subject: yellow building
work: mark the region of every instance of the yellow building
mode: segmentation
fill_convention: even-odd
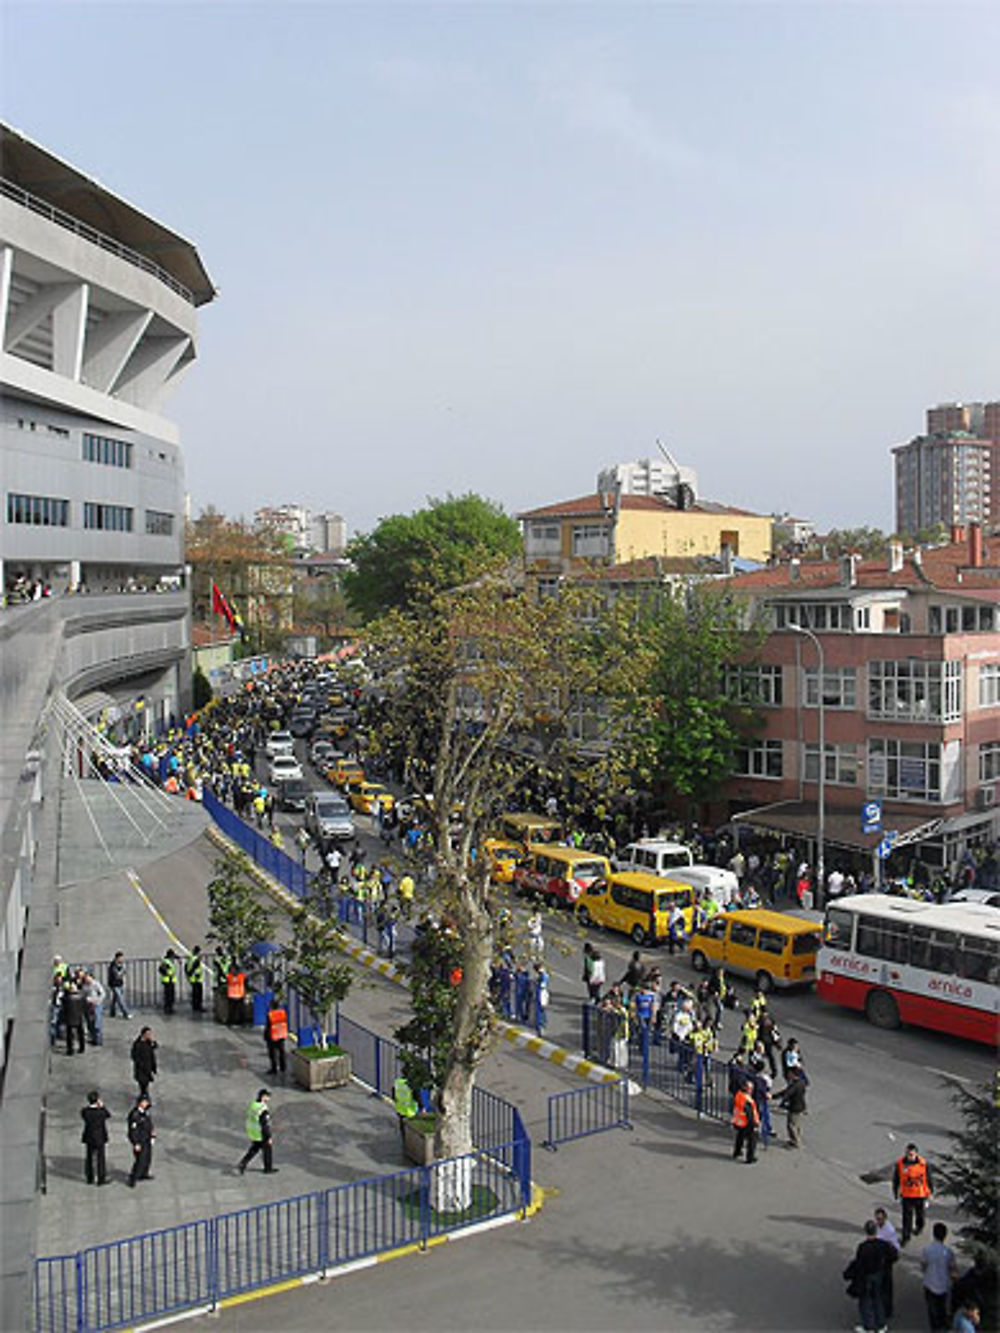
[[[683,509],[660,497],[625,494],[602,492],[538,508],[518,515],[523,527],[525,561],[528,569],[535,573],[569,574],[588,564],[616,565],[648,557],[691,558],[699,556],[718,556],[726,547],[732,556],[765,563],[772,551],[772,518],[708,501],[695,501]]]

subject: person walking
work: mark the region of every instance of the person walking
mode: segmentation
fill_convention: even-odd
[[[891,1246],[897,1258],[900,1251],[899,1237],[893,1224],[889,1221],[886,1209],[878,1206],[874,1211],[874,1219],[877,1228],[876,1236]],[[889,1265],[884,1271],[883,1298],[883,1311],[886,1322],[892,1318],[894,1307],[893,1265]]]
[[[199,1013],[204,1011],[204,959],[200,945],[195,945],[191,953],[185,961],[184,966],[185,975],[190,987],[191,1003],[192,1012]]]
[[[876,1224],[872,1219],[864,1223],[864,1238],[858,1246],[853,1259],[844,1271],[843,1276],[849,1283],[848,1294],[858,1299],[859,1321],[853,1333],[888,1333],[883,1301],[884,1271],[895,1262],[896,1255],[890,1243],[878,1238]]]
[[[268,1053],[271,1074],[286,1073],[286,1051],[285,1044],[288,1034],[288,1013],[276,998],[269,1007],[264,1026],[264,1039]]]
[[[155,1079],[157,1071],[157,1060],[156,1053],[158,1046],[150,1027],[144,1026],[133,1043],[130,1051],[133,1069],[133,1077],[138,1087],[139,1095],[149,1100],[149,1086]]]
[[[148,1094],[141,1092],[129,1114],[127,1124],[127,1135],[133,1150],[133,1160],[127,1183],[133,1189],[137,1181],[153,1179],[150,1170],[152,1159],[152,1146],[155,1139],[155,1132],[150,1110],[151,1104]]]
[[[541,1037],[548,1022],[548,1011],[550,1000],[550,984],[549,975],[542,962],[535,962],[534,967],[535,972],[534,991],[534,1006],[536,1034]]]
[[[807,1110],[806,1101],[806,1083],[800,1070],[794,1068],[789,1071],[789,1082],[780,1097],[780,1103],[786,1112],[786,1131],[788,1148],[799,1149],[802,1145],[801,1121]]]
[[[249,1146],[238,1164],[239,1175],[243,1175],[250,1161],[259,1153],[263,1153],[264,1173],[271,1174],[277,1173],[277,1168],[273,1167],[272,1148],[273,1140],[269,1104],[269,1091],[262,1087],[247,1107],[245,1123]]]
[[[92,1045],[103,1046],[103,1007],[106,996],[105,986],[90,972],[85,974],[82,988],[85,1002],[85,1017],[88,1039]]]
[[[731,1119],[731,1123],[736,1131],[732,1156],[734,1160],[738,1160],[745,1149],[745,1159],[747,1164],[756,1163],[756,1149],[757,1133],[760,1122],[759,1112],[753,1096],[753,1079],[748,1077],[743,1080],[742,1087],[738,1089],[734,1097]]]
[[[107,1184],[106,1159],[106,1146],[108,1142],[107,1122],[110,1118],[110,1114],[100,1097],[99,1091],[95,1089],[87,1093],[87,1104],[82,1108],[80,1113],[84,1123],[81,1140],[85,1147],[85,1178],[87,1183],[101,1186]]]
[[[958,1275],[956,1258],[953,1249],[945,1243],[948,1233],[947,1225],[938,1221],[932,1228],[933,1240],[923,1248],[920,1261],[925,1302],[928,1316],[928,1325],[931,1333],[945,1333],[949,1324],[948,1313],[949,1297],[953,1283]]]
[[[902,1213],[902,1226],[901,1245],[906,1246],[912,1234],[920,1234],[924,1227],[926,1206],[933,1194],[933,1178],[930,1166],[919,1153],[916,1144],[909,1143],[903,1156],[895,1163],[893,1175],[893,1196],[901,1201]]]
[[[165,1015],[173,1015],[176,998],[176,989],[178,976],[175,951],[170,946],[159,963],[158,972],[162,987],[163,1009]]]
[[[401,1143],[405,1146],[405,1123],[416,1116],[419,1109],[418,1104],[408,1081],[404,1076],[401,1075],[394,1080],[393,1089],[393,1103],[398,1119]]]

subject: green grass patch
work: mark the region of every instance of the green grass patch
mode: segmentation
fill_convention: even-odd
[[[408,1123],[415,1131],[429,1136],[435,1134],[437,1115],[432,1112],[428,1113],[421,1112],[408,1119]]]
[[[342,1048],[332,1043],[324,1048],[316,1045],[298,1047],[298,1053],[306,1059],[315,1060],[345,1055],[347,1052]]]
[[[471,1202],[467,1209],[459,1211],[439,1211],[430,1206],[429,1215],[432,1222],[449,1225],[459,1222],[476,1220],[494,1215],[499,1203],[498,1197],[493,1189],[481,1184],[473,1184],[471,1188]],[[417,1188],[401,1197],[400,1202],[406,1216],[411,1220],[419,1220],[421,1191]]]

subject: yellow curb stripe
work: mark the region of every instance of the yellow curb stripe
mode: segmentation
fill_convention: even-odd
[[[230,1297],[225,1298],[219,1302],[219,1307],[224,1309],[242,1305],[263,1297],[277,1295],[295,1289],[303,1284],[303,1277],[298,1277]]]

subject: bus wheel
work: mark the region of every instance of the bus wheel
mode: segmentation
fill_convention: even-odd
[[[762,994],[768,994],[773,988],[773,978],[771,974],[761,968],[756,974],[756,988]]]
[[[646,932],[642,926],[637,924],[632,928],[631,935],[632,941],[637,945],[643,945],[646,940]]]
[[[694,969],[699,972],[703,972],[707,970],[707,960],[704,954],[699,950],[693,950],[691,957],[691,962]]]
[[[587,926],[591,924],[591,917],[586,907],[580,907],[577,912],[577,918],[580,924],[584,926]]]
[[[885,1029],[896,1029],[900,1027],[900,1020],[898,1007],[894,997],[885,991],[873,990],[867,997],[865,1008],[866,1017],[871,1024],[877,1027]]]

